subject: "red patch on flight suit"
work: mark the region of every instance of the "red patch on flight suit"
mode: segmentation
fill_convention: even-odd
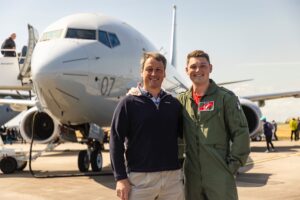
[[[214,101],[210,101],[208,102],[200,102],[198,109],[200,111],[213,111],[214,109]]]

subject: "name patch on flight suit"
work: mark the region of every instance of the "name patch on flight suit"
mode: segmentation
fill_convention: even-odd
[[[213,111],[214,109],[214,101],[209,101],[207,102],[200,102],[199,104],[198,111],[202,112],[203,111]]]

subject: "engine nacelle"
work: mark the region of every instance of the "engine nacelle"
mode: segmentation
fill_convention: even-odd
[[[260,119],[262,115],[260,108],[254,103],[251,101],[247,99],[245,99],[239,98],[240,102],[245,115],[246,116],[249,128],[249,131],[250,137],[254,137],[255,136],[258,134],[262,133],[262,124],[260,120]]]
[[[37,108],[36,107],[32,107],[24,114],[23,118],[20,123],[20,133],[24,140],[28,141],[27,142],[31,141],[32,135],[32,128],[35,128],[34,129],[34,134],[33,138],[36,143],[48,143],[53,140],[59,137],[59,123],[52,117],[47,113],[45,112],[39,112]],[[35,126],[33,127],[33,120],[35,114]]]

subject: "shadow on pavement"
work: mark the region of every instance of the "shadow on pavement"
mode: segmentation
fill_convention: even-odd
[[[290,146],[276,146],[276,143],[273,143],[275,147],[277,153],[278,152],[296,152],[300,151],[296,149],[300,149],[300,145]],[[266,151],[266,147],[264,146],[265,147],[252,146],[251,148],[251,152],[264,152]]]
[[[109,166],[104,166],[101,172],[92,172],[82,173],[76,170],[68,170],[52,171],[48,171],[34,170],[34,174],[39,178],[37,179],[50,179],[54,178],[58,179],[63,178],[68,178],[81,177],[85,176],[88,177],[99,184],[111,189],[115,189],[115,183],[110,164]],[[37,178],[33,176],[32,176],[30,172],[27,170],[23,171],[16,172],[12,174],[4,174],[0,173],[0,180],[2,179],[15,178]]]
[[[261,187],[267,184],[269,177],[273,174],[257,173],[241,173],[237,176],[236,181],[236,183],[238,187]]]

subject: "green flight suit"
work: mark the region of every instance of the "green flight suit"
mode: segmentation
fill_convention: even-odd
[[[182,93],[178,98],[183,106],[183,137],[185,145],[185,153],[186,157],[184,162],[185,182],[185,190],[186,200],[234,200],[238,199],[237,191],[234,176],[240,166],[244,165],[250,152],[249,132],[246,118],[237,97],[230,91],[224,88],[217,86],[213,80],[210,80],[210,84],[206,93],[201,99],[198,106],[194,101],[192,95],[192,90]]]

